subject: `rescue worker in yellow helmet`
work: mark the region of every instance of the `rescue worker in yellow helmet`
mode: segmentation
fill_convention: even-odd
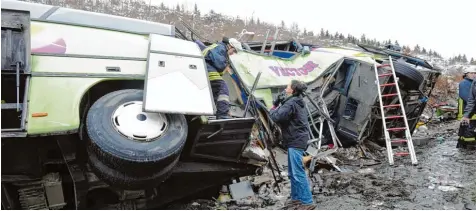
[[[216,115],[217,119],[226,119],[231,118],[229,115],[230,102],[229,101],[229,92],[228,87],[222,76],[225,70],[229,64],[229,56],[243,49],[241,43],[237,40],[233,38],[229,39],[225,37],[222,42],[219,42],[209,46],[202,51],[207,67],[207,69],[210,82],[214,99],[217,109]]]

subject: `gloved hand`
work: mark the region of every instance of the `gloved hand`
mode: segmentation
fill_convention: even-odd
[[[469,118],[465,117],[463,117],[461,121],[461,124],[464,125],[468,125],[470,121]]]
[[[282,91],[273,102],[273,106],[277,107],[278,106],[286,99],[286,95],[285,91]]]

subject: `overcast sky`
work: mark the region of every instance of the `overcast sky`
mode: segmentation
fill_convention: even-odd
[[[434,49],[446,57],[457,55],[458,53],[467,54],[469,60],[473,56],[476,60],[476,0],[295,0],[289,1],[277,0],[149,0],[154,4],[164,3],[169,6],[174,6],[178,3],[185,5],[190,11],[193,7],[196,2],[202,13],[207,13],[212,9],[216,12],[233,16],[248,17],[258,17],[263,21],[279,24],[283,19],[288,27],[293,22],[297,22],[301,29],[305,28],[309,31],[319,32],[321,28],[327,29],[333,34],[337,31],[345,35],[349,33],[359,38],[364,32],[368,38],[376,38],[380,40],[398,40],[401,45],[414,45],[418,44],[428,49]]]

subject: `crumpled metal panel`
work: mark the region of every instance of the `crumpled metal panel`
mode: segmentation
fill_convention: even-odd
[[[303,55],[298,53],[289,59],[284,59],[273,56],[268,56],[250,52],[243,51],[229,57],[234,68],[246,86],[251,87],[259,71],[263,71],[262,72],[257,88],[274,87],[286,86],[291,80],[295,79],[307,82],[313,81],[317,78],[329,67],[336,62],[345,57],[363,61],[372,64],[375,62],[369,54],[358,51],[345,49],[331,48],[319,48],[312,51],[308,54]]]

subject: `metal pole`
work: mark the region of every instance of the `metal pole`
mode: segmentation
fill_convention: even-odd
[[[261,70],[257,75],[257,76],[253,84],[252,88],[248,97],[244,112],[243,118],[245,118],[248,110],[249,109],[250,97],[253,96],[255,90],[257,86],[259,80],[262,73]]]
[[[16,67],[16,93],[17,101],[16,103],[17,113],[20,109],[20,103],[19,105],[20,97],[19,99],[20,91],[20,62],[17,62]]]
[[[260,78],[262,72],[260,71],[257,76],[253,84],[253,86],[248,97],[247,102],[245,108],[245,112],[243,116],[244,117],[246,117],[247,112],[249,108],[249,106],[252,106],[255,114],[255,119],[259,127],[260,133],[259,131],[259,136],[260,138],[263,142],[264,147],[270,152],[271,159],[275,166],[276,166],[280,179],[279,181],[277,179],[271,162],[268,159],[268,163],[277,186],[279,192],[281,192],[279,185],[277,185],[278,182],[281,181],[281,174],[279,167],[272,151],[268,148],[267,143],[268,142],[264,139],[264,135],[262,133],[263,130],[265,130],[264,126],[262,124],[259,119],[259,112],[257,107],[256,104],[254,96],[254,91],[255,91]],[[253,101],[253,105],[249,104]]]
[[[273,39],[270,51],[270,54],[268,55],[273,55],[274,50],[276,42],[276,41],[278,34],[279,30],[276,26],[276,29]]]
[[[263,43],[260,53],[260,54],[264,54],[265,49],[267,44],[268,37],[270,32],[270,30],[267,30],[267,31],[264,42]]]

